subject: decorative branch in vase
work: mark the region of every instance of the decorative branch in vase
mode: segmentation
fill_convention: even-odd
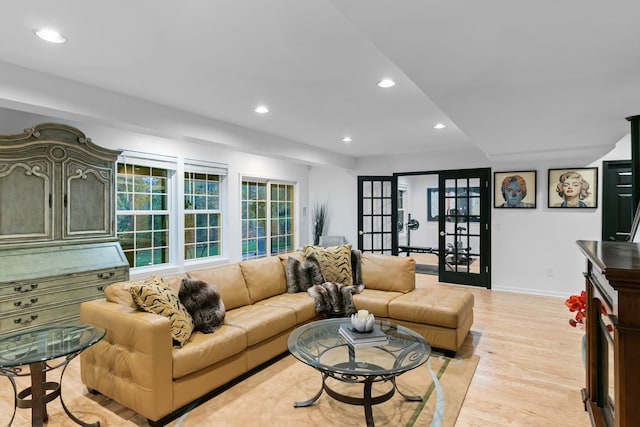
[[[312,214],[313,225],[314,245],[315,246],[319,245],[319,240],[321,235],[323,235],[327,217],[327,203],[316,203],[313,209]]]

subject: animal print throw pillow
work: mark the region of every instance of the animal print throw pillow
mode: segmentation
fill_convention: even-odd
[[[132,284],[129,290],[133,299],[138,307],[145,311],[163,316],[168,318],[170,322],[171,335],[176,346],[181,347],[188,341],[194,328],[193,320],[191,316],[179,299],[177,295],[154,277],[144,283],[140,283]]]
[[[212,333],[216,331],[223,325],[225,316],[225,307],[220,295],[216,286],[212,284],[208,284],[200,280],[192,278],[184,278],[181,283],[178,295],[180,300],[194,320],[194,328],[204,333]]]
[[[311,253],[315,253],[318,258],[322,273],[326,281],[340,283],[346,285],[353,285],[351,258],[352,245],[343,245],[325,248],[313,246],[304,246],[304,257],[308,257]]]

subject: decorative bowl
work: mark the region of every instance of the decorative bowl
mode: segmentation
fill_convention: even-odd
[[[354,329],[359,332],[372,332],[375,320],[374,315],[369,313],[364,315],[361,313],[351,314],[351,324]]]

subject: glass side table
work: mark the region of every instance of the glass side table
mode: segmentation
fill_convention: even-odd
[[[100,426],[99,422],[91,424],[81,421],[70,412],[64,403],[61,392],[61,384],[64,373],[69,363],[84,350],[101,340],[106,335],[104,329],[82,324],[58,324],[38,327],[16,332],[0,335],[0,375],[7,377],[13,386],[14,394],[14,410],[8,425],[12,425],[16,412],[16,408],[32,408],[32,426],[42,426],[48,419],[46,404],[58,397],[66,414],[76,423],[83,426]],[[31,376],[31,386],[18,393],[14,377]],[[47,382],[46,377],[47,372],[62,367],[61,377],[59,382]],[[23,371],[23,366],[29,366],[29,372]]]

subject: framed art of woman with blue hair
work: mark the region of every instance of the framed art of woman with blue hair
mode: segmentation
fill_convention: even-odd
[[[494,208],[536,208],[536,171],[526,171],[524,172],[498,172],[494,173]]]

